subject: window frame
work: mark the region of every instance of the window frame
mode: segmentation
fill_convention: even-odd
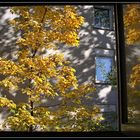
[[[94,6],[94,11],[95,13],[95,9],[108,10],[109,10],[109,17],[110,27],[109,28],[105,27],[100,26],[102,27],[99,26],[96,26],[95,23],[95,14],[94,12],[93,19],[93,28],[100,29],[109,30],[113,30],[113,11],[112,7],[106,7],[98,6]]]

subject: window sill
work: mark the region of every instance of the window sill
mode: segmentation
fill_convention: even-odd
[[[94,25],[93,29],[102,30],[111,31],[115,31],[115,30],[111,28],[109,30],[108,28],[96,27]]]
[[[96,82],[93,84],[98,85],[111,85],[111,83],[100,82]]]

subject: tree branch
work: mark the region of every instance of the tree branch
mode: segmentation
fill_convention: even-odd
[[[33,103],[34,102],[30,101],[31,109],[31,116],[33,116],[33,110],[34,108]],[[46,7],[42,18],[41,21],[42,25],[44,21],[44,20],[47,10]],[[38,50],[37,48],[36,48],[33,53],[32,58],[34,58]],[[32,133],[33,129],[33,126],[31,125],[29,129],[29,131],[31,131]],[[41,29],[41,27],[39,31],[40,33]],[[28,98],[31,98],[31,94],[30,97]],[[30,82],[31,84],[31,79]]]

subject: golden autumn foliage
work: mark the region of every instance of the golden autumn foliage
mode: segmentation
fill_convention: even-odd
[[[135,65],[132,69],[132,74],[130,76],[131,84],[130,82],[131,86],[132,87],[134,87],[132,88],[139,86],[140,84],[140,64]]]
[[[126,5],[126,6],[124,10],[125,10],[124,22],[126,34],[126,41],[128,45],[131,45],[140,44],[140,4],[130,4]],[[140,85],[140,64],[135,65],[132,69],[132,74],[130,76],[130,83],[131,87],[135,87]]]
[[[86,127],[85,125],[88,120],[92,120],[96,126],[103,118],[95,115],[99,113],[99,108],[93,107],[89,108],[82,104],[82,98],[86,96],[88,92],[89,93],[95,91],[93,84],[79,85],[77,79],[75,75],[75,69],[69,66],[69,62],[64,58],[63,54],[50,54],[46,56],[41,55],[44,49],[47,51],[52,50],[57,50],[60,43],[75,47],[79,45],[78,31],[80,27],[84,21],[83,17],[78,15],[75,7],[71,6],[30,6],[22,7],[15,7],[10,10],[19,16],[9,22],[11,23],[16,30],[21,32],[21,37],[16,42],[19,47],[18,54],[17,52],[18,57],[17,61],[8,60],[6,59],[0,58],[0,74],[5,77],[0,81],[0,86],[7,89],[15,92],[19,90],[18,94],[26,94],[28,97],[28,103],[21,103],[16,105],[13,101],[10,100],[5,97],[0,97],[0,107],[7,107],[10,112],[3,125],[3,127],[9,128],[15,131],[33,131],[37,130],[46,131],[86,131],[90,130],[88,127],[91,122],[88,122]],[[43,99],[54,99],[57,97],[61,97],[61,101],[58,106],[56,104],[54,107],[41,105]]]
[[[127,4],[124,10],[124,21],[126,32],[126,40],[128,44],[131,44],[140,43],[140,5],[138,4],[129,4],[128,6]]]

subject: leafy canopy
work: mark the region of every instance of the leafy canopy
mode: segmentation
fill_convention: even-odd
[[[140,4],[128,4],[130,5],[126,5],[125,10],[124,22],[126,34],[126,41],[128,45],[131,45],[140,44]],[[140,64],[135,65],[132,69],[132,74],[130,76],[130,83],[131,87],[135,87],[140,85]]]
[[[6,59],[0,58],[0,74],[5,77],[0,81],[0,86],[14,92],[18,91],[18,94],[26,94],[28,98],[28,102],[26,103],[15,104],[13,101],[5,97],[0,97],[0,105],[3,109],[6,108],[10,111],[8,116],[3,125],[4,127],[8,127],[12,130],[19,131],[39,130],[46,131],[86,131],[90,130],[89,126],[91,122],[87,121],[91,119],[93,123],[92,130],[94,125],[98,125],[102,118],[95,115],[99,113],[99,107],[94,107],[88,108],[82,104],[82,98],[88,95],[86,94],[95,91],[95,87],[91,84],[79,85],[77,79],[75,75],[75,69],[69,66],[69,62],[65,60],[64,55],[60,53],[51,54],[45,55],[47,56],[41,55],[44,50],[49,53],[49,50],[57,50],[60,43],[75,47],[79,45],[78,31],[80,27],[84,21],[83,17],[78,15],[75,7],[71,6],[28,6],[24,7],[15,7],[11,9],[11,12],[17,14],[17,17],[9,22],[14,26],[15,30],[21,32],[21,37],[16,42],[19,47],[17,55],[18,56],[17,61],[8,60]],[[61,100],[58,105],[48,106],[42,106],[42,100],[52,100],[57,98],[55,97],[61,97]]]

